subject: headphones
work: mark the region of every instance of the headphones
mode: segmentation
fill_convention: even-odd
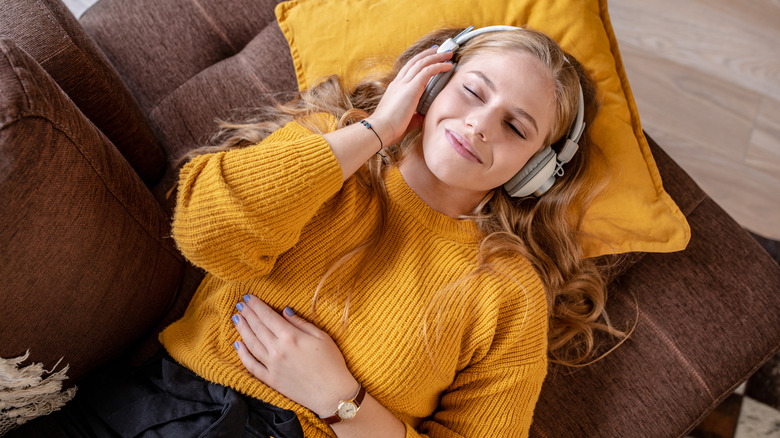
[[[532,195],[538,197],[545,193],[555,182],[555,178],[563,176],[564,172],[562,166],[570,161],[578,149],[578,142],[585,128],[584,117],[584,101],[582,89],[580,84],[579,89],[579,104],[576,118],[562,147],[560,153],[556,153],[549,145],[531,157],[521,170],[503,186],[511,197],[524,197]],[[467,41],[483,33],[523,29],[515,26],[490,26],[474,30],[474,26],[470,26],[454,37],[448,39],[438,48],[437,53],[441,53],[449,50],[455,52]],[[453,66],[449,71],[435,75],[428,83],[417,106],[417,112],[422,115],[426,114],[432,102],[445,86],[453,74],[457,64],[453,62]]]

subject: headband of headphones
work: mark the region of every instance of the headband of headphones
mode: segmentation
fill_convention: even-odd
[[[523,197],[531,195],[540,196],[548,190],[555,181],[555,177],[564,175],[562,165],[570,161],[578,149],[578,143],[585,128],[584,115],[584,100],[582,88],[578,80],[579,96],[577,115],[568,136],[559,153],[555,153],[549,145],[531,158],[527,164],[511,179],[503,186],[511,197]],[[518,27],[497,25],[476,29],[472,26],[465,29],[453,38],[449,38],[438,48],[437,53],[448,51],[456,52],[464,43],[473,38],[484,33],[523,29]],[[420,114],[425,115],[432,102],[449,80],[455,70],[456,64],[447,72],[438,74],[429,81],[417,106],[417,110]]]

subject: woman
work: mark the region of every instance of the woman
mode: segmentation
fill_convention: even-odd
[[[604,286],[592,267],[580,259],[575,232],[568,224],[567,208],[581,190],[582,163],[588,157],[585,141],[561,180],[539,200],[510,198],[502,188],[537,152],[569,134],[577,111],[579,82],[592,106],[593,86],[552,40],[529,29],[487,33],[470,39],[451,60],[452,52],[419,49],[453,36],[448,30],[429,35],[402,55],[386,89],[383,81],[362,83],[351,95],[344,95],[337,82],[326,82],[282,110],[279,119],[253,128],[275,133],[258,146],[194,158],[182,171],[173,233],[185,256],[209,272],[186,316],[163,333],[160,339],[174,358],[203,377],[296,412],[308,436],[324,436],[328,431],[316,418],[332,417],[340,401],[353,398],[361,387],[368,390],[356,416],[329,426],[339,436],[414,436],[416,429],[433,435],[516,436],[528,428],[546,370],[548,305],[554,322],[553,348],[591,329],[604,301]],[[427,83],[434,75],[451,70],[453,60],[459,66],[421,121],[414,113]],[[263,134],[241,141],[243,126],[226,147],[256,143]],[[310,116],[322,111],[336,117]]]
[[[606,288],[594,264],[582,258],[573,211],[583,212],[595,189],[586,183],[584,163],[595,155],[586,135],[579,141],[579,152],[556,164],[554,184],[540,197],[513,197],[502,187],[542,151],[568,137],[582,106],[586,125],[596,114],[594,85],[576,61],[547,36],[528,29],[491,31],[466,38],[455,52],[433,48],[458,32],[450,29],[431,33],[406,50],[386,79],[366,80],[347,92],[334,77],[303,93],[298,100],[263,113],[261,122],[226,127],[227,139],[213,153],[197,155],[181,171],[173,233],[182,253],[208,272],[184,316],[159,336],[174,361],[200,377],[186,376],[184,384],[175,383],[183,374],[169,364],[153,372],[156,387],[169,394],[199,381],[211,382],[194,393],[242,394],[252,412],[262,399],[265,423],[288,422],[272,434],[301,433],[308,437],[527,436],[550,356],[556,361],[575,365],[591,357],[594,330],[620,333],[601,322]],[[453,72],[435,95],[424,117],[416,110],[431,78]],[[227,422],[227,407],[215,423],[231,423],[241,436],[252,417]],[[186,426],[194,434],[216,430],[212,424]],[[138,427],[124,409],[114,409],[124,421]],[[173,410],[168,397],[161,410]]]

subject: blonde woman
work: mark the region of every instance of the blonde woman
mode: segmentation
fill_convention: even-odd
[[[221,145],[191,159],[181,170],[173,232],[182,253],[207,273],[184,316],[159,336],[167,353],[146,372],[145,384],[167,409],[190,413],[139,427],[154,409],[144,404],[151,396],[134,396],[133,407],[117,415],[141,430],[192,435],[223,430],[226,436],[242,436],[250,429],[260,436],[353,437],[515,437],[527,435],[549,360],[575,365],[592,357],[594,330],[620,334],[602,321],[606,287],[596,267],[581,256],[575,212],[583,212],[596,189],[588,184],[586,163],[596,155],[586,133],[580,133],[597,112],[594,86],[580,65],[547,36],[533,30],[501,27],[473,31],[443,30],[429,34],[403,53],[387,78],[363,81],[353,90],[344,90],[337,78],[328,79],[285,106],[263,110],[256,122],[226,126]],[[194,407],[206,394],[222,411],[210,421]],[[181,387],[199,388],[183,395]]]

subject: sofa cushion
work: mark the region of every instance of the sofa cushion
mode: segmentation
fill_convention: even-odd
[[[166,165],[165,157],[149,125],[134,98],[101,52],[84,32],[75,18],[60,0],[0,0],[0,37],[12,40],[42,66],[88,118],[113,142],[148,186],[156,184],[162,176]]]
[[[285,41],[276,23],[272,8],[279,0],[216,0],[207,2],[142,0],[130,2],[123,0],[101,0],[81,17],[80,23],[106,54],[135,95],[151,122],[169,156],[176,158],[187,150],[206,144],[217,129],[217,119],[237,119],[254,107],[286,100],[297,90],[293,67]],[[132,38],[118,38],[117,35],[132,35]]]
[[[585,368],[574,370],[551,367],[536,409],[530,437],[590,436],[641,437],[683,437],[780,348],[780,270],[754,239],[709,198],[703,197],[687,216],[692,230],[691,243],[685,251],[671,254],[647,254],[612,285],[607,310],[614,324],[622,328],[638,323],[629,340],[606,358]],[[566,415],[561,415],[561,404],[566,406]],[[615,342],[609,341],[601,345],[610,346]]]
[[[69,378],[74,382],[96,367],[126,351],[161,320],[173,304],[186,265],[169,238],[168,220],[141,180],[108,139],[88,121],[42,68],[24,51],[8,40],[0,40],[0,133],[0,241],[3,248],[0,255],[0,358],[18,357],[30,350],[30,362],[41,362],[49,370],[62,358],[61,365],[70,364]]]

